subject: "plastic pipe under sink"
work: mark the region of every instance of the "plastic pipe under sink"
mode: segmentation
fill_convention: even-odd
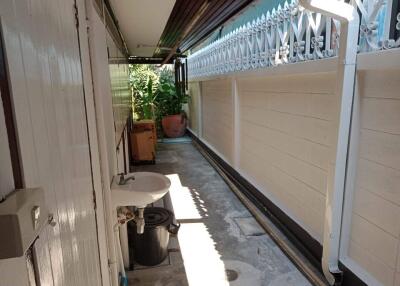
[[[123,223],[119,228],[120,243],[121,247],[123,263],[125,268],[127,269],[130,267],[129,250],[128,236],[127,227],[127,223]]]

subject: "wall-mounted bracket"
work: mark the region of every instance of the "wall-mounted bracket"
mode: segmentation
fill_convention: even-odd
[[[52,225],[54,224],[53,218],[49,213],[45,203],[44,191],[38,187],[33,189],[23,189],[12,192],[4,201],[0,203],[0,231],[2,235],[0,237],[0,259],[4,259],[23,256],[42,231],[43,227],[49,223]]]

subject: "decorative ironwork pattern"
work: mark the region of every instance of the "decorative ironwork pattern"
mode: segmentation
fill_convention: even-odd
[[[389,38],[393,1],[399,1],[397,0],[354,0],[355,4],[356,4],[361,15],[359,48],[359,52],[366,52],[384,49],[394,48],[400,46],[400,40],[391,39]]]
[[[298,4],[298,0],[292,0],[290,4],[286,2],[275,9],[248,23],[189,56],[188,63],[189,77],[193,78],[216,75],[267,67],[283,64],[328,58],[336,55],[339,45],[340,23],[332,18],[306,10]],[[400,46],[400,39],[389,39],[390,18],[392,6],[390,0],[353,0],[354,5],[357,5],[361,15],[359,51],[364,52],[392,48]],[[397,15],[397,22],[396,29],[400,30],[400,15]]]

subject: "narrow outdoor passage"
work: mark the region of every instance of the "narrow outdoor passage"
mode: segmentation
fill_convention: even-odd
[[[236,285],[295,286],[311,285],[307,280],[264,231],[219,175],[191,143],[162,143],[158,145],[157,160],[157,165],[134,166],[132,171],[148,171],[157,172],[167,175],[172,182],[170,194],[176,218],[181,224],[177,238],[170,238],[169,257],[161,265],[151,268],[135,265],[135,271],[128,273],[130,285],[210,285],[214,286],[225,285]],[[228,276],[232,281],[228,282]]]

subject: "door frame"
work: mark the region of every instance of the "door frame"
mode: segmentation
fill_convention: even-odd
[[[82,1],[74,0],[75,4],[77,25],[77,33],[81,63],[82,77],[83,86],[88,136],[90,154],[92,178],[94,206],[96,217],[96,227],[98,243],[100,267],[102,284],[105,286],[111,284],[109,269],[109,257],[108,250],[110,242],[107,240],[106,223],[103,193],[103,183],[100,165],[101,163],[97,130],[97,124],[95,107],[91,60],[89,42],[89,31],[90,27],[87,20],[88,10],[93,8],[89,5],[93,5],[91,1],[81,0]]]

